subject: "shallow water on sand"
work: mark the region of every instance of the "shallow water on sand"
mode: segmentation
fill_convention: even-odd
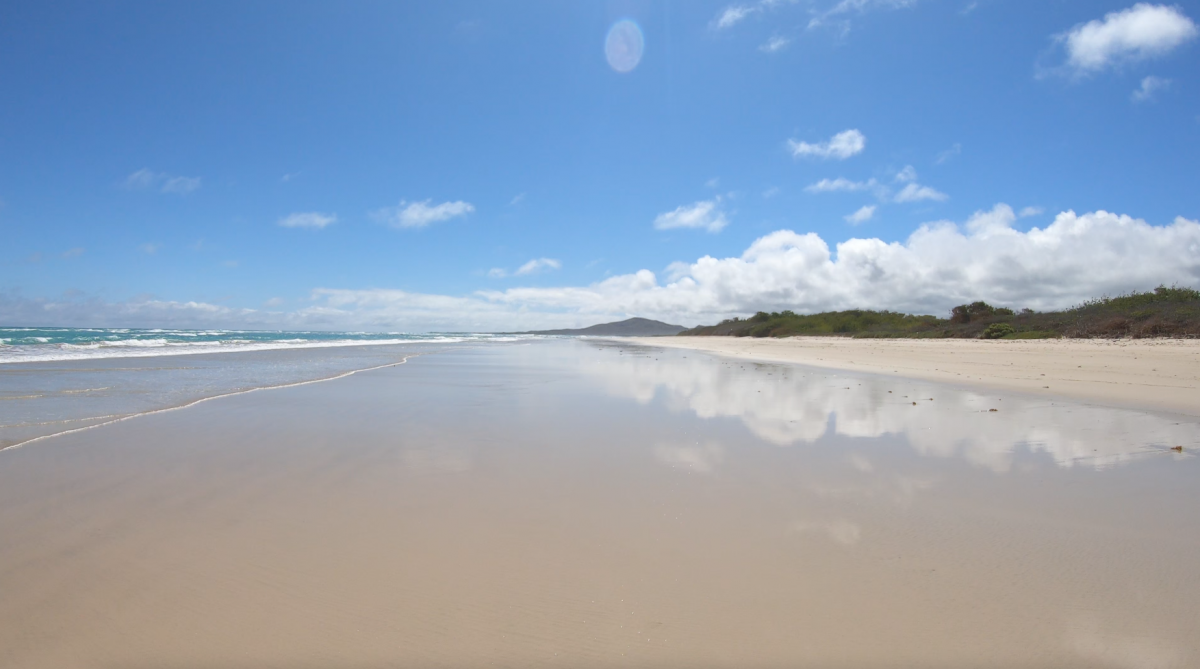
[[[583,341],[550,341],[442,352],[335,381],[236,396],[43,441],[0,454],[0,667],[384,666],[498,666],[1189,667],[1200,661],[1200,584],[1192,559],[1200,547],[1195,420],[787,365],[758,365],[696,353]]]

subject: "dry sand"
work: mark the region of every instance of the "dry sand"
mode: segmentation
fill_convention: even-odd
[[[882,374],[1075,399],[1110,405],[1200,415],[1200,340],[1052,340],[858,339],[834,337],[803,337],[776,339],[720,337],[662,337],[633,339],[639,343],[656,346],[701,350],[744,359],[796,363],[812,366]]]

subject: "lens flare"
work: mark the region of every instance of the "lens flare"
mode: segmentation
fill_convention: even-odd
[[[623,19],[616,22],[608,31],[605,42],[605,55],[610,66],[619,73],[627,73],[636,68],[642,58],[644,46],[644,40],[642,32],[637,23],[629,19]]]

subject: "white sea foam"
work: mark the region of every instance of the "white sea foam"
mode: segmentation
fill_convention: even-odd
[[[238,338],[235,331],[205,332],[209,336],[234,335],[227,339],[212,341],[173,341],[165,337],[149,339],[121,339],[114,341],[95,341],[78,344],[36,344],[0,347],[0,364],[27,362],[46,362],[112,358],[143,357],[253,351],[406,344],[444,344],[466,342],[508,342],[539,338],[535,335],[481,335],[477,334],[410,336],[385,339],[339,339],[319,340],[296,338],[264,341]],[[154,334],[169,334],[173,337],[182,333],[155,329]]]

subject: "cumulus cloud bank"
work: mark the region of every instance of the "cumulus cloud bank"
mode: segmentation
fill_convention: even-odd
[[[1103,19],[1092,20],[1056,37],[1064,44],[1067,54],[1067,64],[1079,74],[1093,73],[1123,62],[1159,57],[1195,38],[1198,32],[1196,24],[1177,7],[1139,3],[1130,8],[1106,14]]]
[[[586,286],[485,290],[462,296],[430,295],[391,289],[315,289],[307,306],[293,312],[273,313],[192,302],[139,301],[116,303],[73,299],[40,300],[0,294],[0,320],[51,325],[226,327],[489,331],[581,326],[635,315],[691,325],[762,310],[809,312],[855,308],[891,309],[912,313],[944,314],[954,305],[981,299],[998,305],[1044,309],[1063,308],[1097,296],[1151,288],[1161,283],[1200,286],[1200,222],[1181,218],[1160,227],[1132,217],[1103,211],[1081,214],[1062,212],[1047,227],[1016,230],[1017,215],[1009,205],[1001,204],[977,213],[961,225],[946,220],[923,225],[904,241],[888,242],[875,238],[853,238],[831,246],[817,234],[780,230],[757,239],[739,257],[705,257],[669,266],[663,279],[647,268]]]

